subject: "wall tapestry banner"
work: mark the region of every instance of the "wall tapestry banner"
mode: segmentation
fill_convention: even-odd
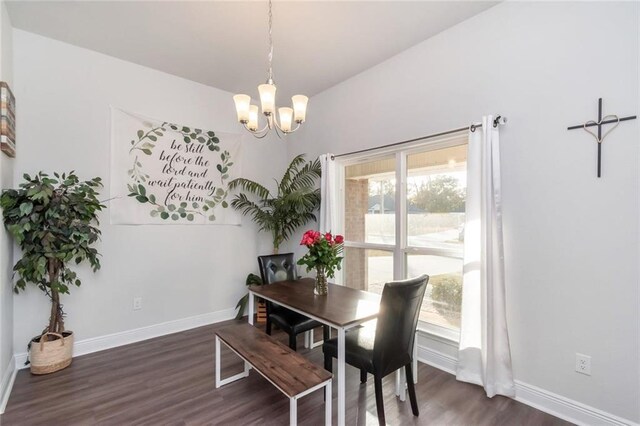
[[[189,224],[240,225],[240,215],[230,207],[229,182],[240,175],[240,135],[211,131],[153,119],[111,108],[111,139],[110,216],[112,224]]]

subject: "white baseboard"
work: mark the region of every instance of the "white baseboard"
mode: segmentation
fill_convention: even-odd
[[[446,354],[440,352],[436,350],[423,346],[418,346],[418,361],[422,362],[449,373],[455,375],[456,368],[457,364],[457,359]]]
[[[12,358],[7,366],[7,367],[0,383],[0,414],[4,413],[5,408],[9,398],[17,372],[15,360],[15,356],[12,356]]]
[[[526,383],[516,380],[516,395],[515,400],[557,417],[579,425],[604,425],[627,426],[640,426],[639,424],[570,399]],[[457,363],[456,358],[424,346],[418,346],[418,360],[434,367],[455,375]]]
[[[141,341],[203,326],[235,318],[235,309],[225,309],[227,310],[218,311],[139,328],[111,334],[82,340],[74,343],[73,353],[74,357],[88,354]],[[14,355],[15,361],[15,369],[23,369],[28,367],[25,363],[27,359],[28,353],[19,353]]]
[[[638,426],[638,424],[630,420],[624,419],[614,415],[551,392],[523,382],[516,380],[516,400],[550,414],[579,425],[605,425],[628,426]]]

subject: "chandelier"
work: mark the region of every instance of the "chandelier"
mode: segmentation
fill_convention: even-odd
[[[259,110],[257,105],[251,105],[251,96],[244,94],[238,94],[233,97],[236,109],[238,122],[242,123],[246,129],[258,138],[263,138],[273,128],[280,137],[280,132],[285,135],[296,131],[305,120],[308,97],[303,95],[296,95],[292,97],[292,107],[283,107],[277,108],[279,119],[276,119],[276,106],[275,102],[276,88],[273,78],[272,62],[273,56],[272,23],[272,0],[268,1],[268,39],[269,43],[268,64],[268,74],[266,83],[258,86],[262,114],[266,117],[266,123],[263,128],[259,130]],[[296,127],[292,127],[295,121]]]

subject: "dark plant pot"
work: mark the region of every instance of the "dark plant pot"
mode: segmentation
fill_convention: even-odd
[[[71,364],[74,339],[73,331],[65,331],[61,334],[53,333],[46,333],[40,336],[34,337],[31,341],[29,356],[30,360],[30,370],[32,374],[37,375],[49,374],[65,368]],[[47,335],[57,337],[53,340],[48,340],[42,339]]]

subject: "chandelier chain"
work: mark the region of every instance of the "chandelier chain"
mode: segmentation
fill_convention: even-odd
[[[272,27],[272,2],[273,1],[269,0],[268,5],[268,29],[269,43],[268,66],[268,75],[269,81],[273,79],[272,63],[273,55],[273,50]]]

